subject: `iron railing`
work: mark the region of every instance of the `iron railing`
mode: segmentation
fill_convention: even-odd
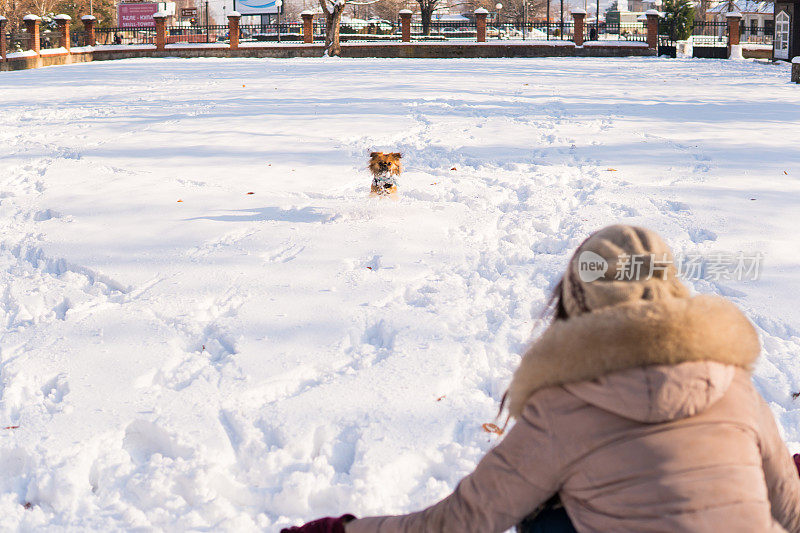
[[[774,28],[769,27],[743,26],[740,31],[740,43],[763,44],[773,45]]]
[[[144,27],[136,27],[132,28],[124,27],[95,28],[95,37],[98,45],[132,45],[155,44],[155,27],[146,26]]]

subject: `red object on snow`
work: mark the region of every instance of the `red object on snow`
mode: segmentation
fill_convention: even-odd
[[[798,475],[800,475],[800,454],[794,454],[793,457],[795,465],[798,471]]]
[[[338,518],[328,517],[316,520],[308,523],[302,526],[296,526],[282,529],[280,533],[345,533],[344,524],[349,521],[355,519],[355,515],[345,514]]]

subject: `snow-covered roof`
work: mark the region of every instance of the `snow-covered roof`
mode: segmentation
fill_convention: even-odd
[[[733,9],[729,9],[730,5],[728,1],[723,1],[708,9],[708,13],[722,13],[735,12],[753,14],[771,14],[775,11],[773,2],[748,0],[737,0],[732,3]]]

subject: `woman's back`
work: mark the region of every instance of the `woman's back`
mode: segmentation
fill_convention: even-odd
[[[769,434],[777,434],[771,414],[752,386],[748,371],[714,362],[687,362],[672,366],[652,366],[613,373],[595,380],[542,390],[529,399],[534,411],[549,419],[550,432],[559,451],[561,499],[578,531],[760,531],[781,530],[773,520],[762,460],[762,448],[769,449]],[[795,476],[791,462],[781,461],[778,467],[786,469],[786,475]],[[772,445],[783,446],[779,439]],[[789,458],[784,449],[782,459]]]

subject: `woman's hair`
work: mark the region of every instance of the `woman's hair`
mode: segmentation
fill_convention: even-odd
[[[542,319],[550,318],[551,322],[558,320],[565,320],[569,318],[563,303],[563,280],[562,278],[554,288],[549,297],[541,315]]]

